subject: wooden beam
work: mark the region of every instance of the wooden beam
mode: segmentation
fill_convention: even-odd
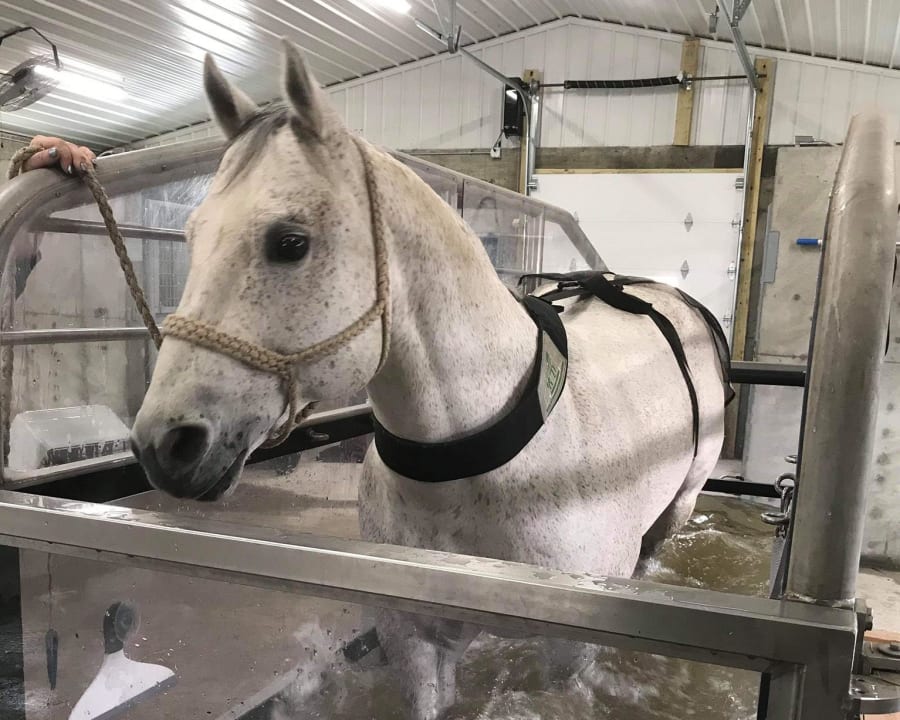
[[[694,97],[694,88],[692,84],[688,88],[682,87],[678,89],[674,136],[673,144],[679,146],[685,146],[690,144],[691,140]],[[699,38],[685,38],[682,47],[681,72],[689,76],[696,76],[699,63]]]
[[[758,222],[758,212],[763,158],[771,108],[773,79],[775,64],[774,58],[756,58],[755,68],[760,78],[761,89],[758,94],[753,122],[749,162],[744,199],[744,222],[741,242],[736,305],[733,331],[732,356],[736,361],[745,359],[751,288],[751,276]]]
[[[757,97],[752,127],[751,144],[744,197],[744,218],[739,259],[736,300],[732,338],[732,359],[737,360],[746,360],[747,334],[750,308],[751,278],[758,223],[758,214],[762,166],[771,108],[774,80],[775,60],[770,58],[756,58],[755,69],[760,78],[760,90]],[[722,457],[736,457],[737,431],[741,394],[728,406],[725,416],[725,437]]]

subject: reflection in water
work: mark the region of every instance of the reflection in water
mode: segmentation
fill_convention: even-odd
[[[596,659],[575,677],[558,687],[547,681],[540,640],[507,640],[484,634],[467,652],[459,671],[458,702],[446,720],[547,720],[551,719],[682,720],[689,718],[741,720],[755,717],[758,676],[754,673],[626,651],[600,650]],[[729,499],[702,497],[690,523],[664,547],[647,578],[665,583],[757,595],[766,595],[771,541],[770,529],[759,521],[759,507]],[[401,720],[400,700],[386,667],[372,670],[330,673],[323,687],[311,679],[303,680],[269,709],[270,720],[297,720],[311,718],[371,718],[375,720]],[[332,657],[342,642],[312,626],[297,635],[307,655]]]

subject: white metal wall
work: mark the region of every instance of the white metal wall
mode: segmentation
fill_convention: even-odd
[[[500,130],[501,93],[500,84],[463,57],[442,55],[331,87],[327,90],[350,127],[374,142],[401,149],[444,149],[491,146]],[[680,68],[681,39],[671,34],[571,18],[474,45],[471,52],[509,75],[519,75],[525,67],[543,70],[545,83],[573,79],[625,79],[676,74]],[[769,144],[792,144],[796,134],[811,135],[830,142],[842,142],[850,115],[869,103],[879,103],[895,116],[900,131],[900,71],[765,50],[758,52],[777,60]],[[673,136],[676,96],[672,90],[567,92],[547,90],[540,139],[543,146],[642,146],[671,144]],[[697,84],[692,143],[700,145],[743,144],[749,90],[742,82],[713,82]],[[741,69],[732,45],[702,39],[700,75],[741,74]],[[215,131],[202,124],[134,145],[142,147],[207,135]]]

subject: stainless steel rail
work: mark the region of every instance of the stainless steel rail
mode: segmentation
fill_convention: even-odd
[[[355,602],[472,622],[498,630],[548,635],[759,671],[776,671],[795,683],[795,709],[768,717],[832,720],[842,717],[841,702],[846,698],[856,631],[856,615],[851,611],[603,577],[547,571],[533,566],[417,549],[314,536],[289,537],[278,532],[114,507],[30,496],[0,491],[0,543],[55,553]]]
[[[21,346],[44,344],[118,341],[149,338],[149,331],[144,327],[115,327],[111,328],[77,328],[43,329],[12,331],[0,332],[0,345]]]
[[[39,232],[108,236],[108,232],[103,222],[81,220],[57,217],[51,217],[41,221],[31,228],[34,231]],[[127,238],[159,240],[167,240],[181,242],[185,241],[184,233],[179,230],[123,224],[118,224],[123,236]]]

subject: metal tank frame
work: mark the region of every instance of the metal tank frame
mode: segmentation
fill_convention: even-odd
[[[552,573],[531,566],[408,548],[309,536],[288,537],[276,532],[60,498],[62,486],[43,478],[42,495],[0,490],[0,544],[362,603],[480,623],[488,627],[555,636],[757,671],[767,677],[768,692],[760,700],[760,717],[783,720],[837,720],[887,707],[874,684],[858,684],[862,638],[867,623],[865,606],[853,598],[873,432],[873,408],[887,324],[896,224],[892,138],[885,117],[873,114],[855,117],[848,133],[829,216],[809,373],[763,368],[757,379],[785,384],[806,380],[805,424],[789,589],[791,600],[772,600],[637,581]],[[100,163],[100,178],[113,192],[211,170],[218,155],[213,143],[192,143],[117,156]],[[12,236],[31,213],[89,200],[79,181],[35,171],[0,189],[0,260],[6,257]],[[91,462],[67,487],[71,497],[118,498],[116,472],[136,468],[117,457],[112,466]],[[365,406],[333,412],[322,424],[360,420],[368,410]],[[301,428],[285,452],[311,442]],[[754,378],[753,368],[742,366],[745,379]],[[19,333],[7,338],[16,343],[28,338]],[[104,487],[92,493],[85,488],[95,483]]]

